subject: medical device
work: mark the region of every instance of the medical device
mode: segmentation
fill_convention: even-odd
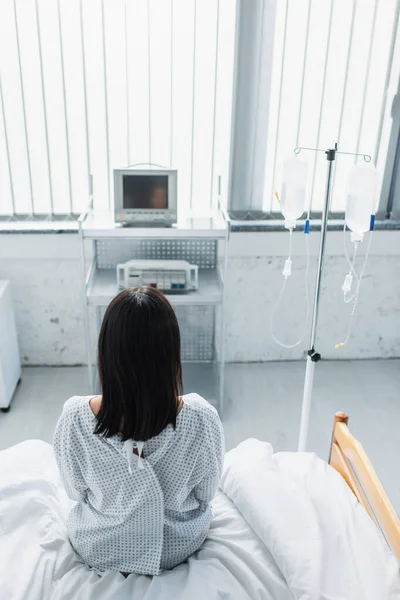
[[[321,231],[316,280],[312,314],[310,339],[306,365],[301,416],[298,448],[300,452],[306,451],[315,365],[320,361],[321,355],[315,348],[318,320],[321,285],[323,270],[329,210],[332,192],[334,165],[338,154],[344,154],[362,158],[366,164],[372,160],[369,155],[357,153],[340,152],[336,143],[334,147],[329,149],[297,147],[294,154],[298,155],[303,150],[315,152],[324,152],[327,160],[327,175],[325,195],[321,223]],[[356,165],[352,172],[348,188],[348,195],[344,233],[347,225],[352,229],[351,238],[356,247],[352,262],[348,257],[346,248],[346,254],[350,266],[350,270],[342,288],[346,296],[351,288],[352,277],[355,276],[357,280],[357,287],[354,296],[349,300],[354,302],[347,336],[344,342],[336,346],[341,348],[349,339],[352,319],[357,301],[362,277],[365,269],[371,237],[369,240],[363,267],[361,273],[357,275],[354,268],[357,246],[362,240],[364,235],[368,230],[372,231],[374,227],[374,205],[376,189],[377,175],[374,167],[363,165]],[[309,206],[304,232],[308,233],[310,226],[310,208]]]
[[[285,262],[283,272],[284,280],[279,294],[270,315],[270,329],[271,335],[275,342],[282,347],[287,348],[293,348],[299,345],[303,340],[306,332],[309,310],[308,280],[309,270],[309,254],[308,235],[310,230],[309,223],[309,206],[304,228],[306,248],[305,293],[305,316],[304,320],[303,331],[299,339],[293,343],[287,344],[279,340],[274,330],[275,320],[286,288],[287,280],[292,271],[292,233],[296,226],[296,221],[303,216],[306,206],[306,195],[308,168],[308,163],[302,159],[295,152],[295,156],[287,159],[283,162],[281,190],[281,195],[275,194],[280,203],[281,212],[285,219],[285,228],[289,230],[289,248],[288,257]]]
[[[371,215],[374,215],[375,211],[376,193],[378,181],[378,173],[374,166],[368,161],[363,163],[357,163],[353,168],[351,172],[348,187],[348,192],[345,221],[347,226],[351,231],[351,240],[357,242],[361,242],[365,233],[371,229]]]
[[[159,169],[155,168],[145,169],[127,168],[114,170],[114,209],[116,222],[139,226],[170,226],[177,222],[177,171],[163,168]]]
[[[192,265],[186,261],[180,260],[130,260],[125,263],[117,265],[117,284],[119,289],[130,287],[149,286],[168,293],[180,293],[198,289],[198,265]]]
[[[364,162],[356,164],[352,169],[349,180],[344,229],[344,246],[345,254],[349,267],[349,271],[345,277],[342,287],[345,304],[353,303],[347,334],[344,341],[336,344],[335,348],[340,348],[346,345],[350,337],[354,314],[358,301],[361,283],[365,270],[368,258],[375,218],[376,195],[378,180],[378,173],[374,166],[364,158]],[[358,248],[366,232],[370,232],[362,268],[358,275],[355,269],[355,265]],[[346,226],[350,231],[350,238],[354,246],[353,257],[351,261],[347,250],[346,235]],[[350,296],[354,277],[356,284],[355,292]]]
[[[0,390],[0,409],[4,412],[8,412],[12,397],[19,382],[21,377],[21,373],[20,358],[17,339],[17,334],[10,285],[10,281],[4,280],[0,282]]]
[[[308,164],[298,156],[294,156],[285,160],[283,163],[280,202],[281,211],[285,219],[285,227],[292,231],[296,226],[296,220],[300,218],[305,212],[306,189],[307,182]]]

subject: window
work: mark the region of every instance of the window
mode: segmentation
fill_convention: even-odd
[[[0,215],[50,215],[79,213],[87,204],[89,175],[93,176],[94,206],[100,209],[111,207],[113,200],[112,169],[140,163],[150,163],[178,169],[178,194],[180,210],[207,211],[215,200],[218,177],[227,182],[229,161],[236,2],[230,0],[2,0],[0,9]]]
[[[274,196],[274,188],[279,182],[279,168],[284,158],[291,155],[295,146],[330,148],[337,142],[342,151],[365,153],[371,155],[381,175],[384,174],[392,123],[391,106],[399,82],[400,62],[399,2],[395,0],[341,0],[320,2],[316,0],[283,0],[276,3],[276,19],[273,46],[273,59],[264,196],[264,211],[279,212],[279,205]],[[326,159],[324,155],[305,152],[301,155],[309,160],[309,179],[312,209],[317,212],[322,209],[326,179]],[[331,209],[337,213],[345,209],[347,182],[350,168],[354,163],[354,157],[341,156],[337,159]]]

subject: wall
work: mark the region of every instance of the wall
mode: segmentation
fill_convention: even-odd
[[[0,239],[0,278],[10,278],[12,284],[22,364],[80,364],[85,362],[84,335],[83,326],[78,234],[1,234]]]
[[[24,364],[80,364],[85,362],[78,236],[74,234],[0,234],[0,277],[12,280],[21,355]],[[341,288],[347,268],[343,253],[343,233],[329,231],[326,264],[321,295],[320,318],[316,348],[327,358],[400,357],[400,231],[376,231],[374,235],[365,278],[362,285],[359,303],[354,319],[354,337],[344,349],[334,349],[335,344],[343,340],[346,334],[350,307],[343,303]],[[308,345],[308,326],[305,341],[293,350],[282,349],[270,338],[269,317],[280,291],[283,280],[281,273],[287,252],[288,233],[233,233],[229,247],[228,275],[226,304],[226,360],[231,361],[259,361],[301,358]],[[293,236],[293,275],[288,279],[280,310],[276,313],[276,332],[287,344],[296,339],[304,326],[304,284],[305,258],[304,235],[296,232]],[[312,288],[315,280],[318,244],[318,233],[310,235],[310,303],[313,299]]]
[[[400,356],[400,231],[376,231],[372,240],[369,257],[353,322],[353,336],[345,347],[335,350],[335,345],[345,339],[349,321],[351,306],[344,304],[341,288],[348,266],[344,255],[343,232],[328,232],[325,267],[322,282],[317,341],[315,347],[326,358],[344,359],[349,358],[382,358]],[[229,252],[229,268],[226,311],[226,360],[231,361],[262,361],[301,358],[309,345],[310,318],[304,342],[294,349],[285,349],[278,346],[273,340],[270,333],[270,314],[274,307],[283,283],[282,269],[287,255],[289,234],[272,232],[261,234],[237,233],[232,236]],[[293,234],[292,275],[287,282],[280,306],[276,313],[276,333],[282,341],[288,344],[295,342],[304,331],[305,300],[305,237],[301,232]],[[319,239],[319,233],[311,233],[310,238],[310,261],[309,278],[310,316],[314,295]],[[360,247],[360,264],[365,249]]]

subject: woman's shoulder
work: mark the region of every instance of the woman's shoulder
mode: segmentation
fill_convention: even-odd
[[[212,404],[197,394],[189,394],[182,397],[187,408],[181,412],[186,413],[184,425],[184,430],[190,433],[189,438],[194,439],[201,440],[201,445],[207,453],[210,446],[219,454],[224,453],[224,433],[221,420],[217,411]]]
[[[63,408],[62,414],[71,416],[79,411],[88,404],[92,396],[73,396],[64,403]]]
[[[89,403],[90,397],[88,396],[73,396],[64,403],[62,412],[56,425],[53,436],[53,446],[57,447],[64,442],[66,437],[67,437],[70,442],[72,439],[76,440],[79,431],[80,432],[86,428],[86,413],[87,407],[84,406]]]
[[[193,416],[195,416],[201,421],[221,422],[217,410],[212,405],[212,404],[196,393],[191,393],[183,396],[184,407],[186,407],[186,414],[190,413]]]
[[[87,408],[88,410],[89,401],[92,396],[73,396],[64,403],[62,411],[57,424],[57,428],[61,427],[65,428],[65,427],[77,425],[79,421],[80,422],[85,421],[86,413]]]

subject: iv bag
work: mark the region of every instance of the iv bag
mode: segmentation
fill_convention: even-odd
[[[298,157],[293,157],[283,161],[281,196],[281,211],[289,226],[294,227],[295,221],[301,217],[305,209],[305,200],[307,177],[308,163]]]
[[[378,178],[378,172],[372,164],[361,163],[354,166],[351,170],[348,187],[348,194],[346,208],[346,217],[345,215],[346,224],[351,231],[361,236],[370,229],[370,223],[371,215],[375,213],[375,207]]]

